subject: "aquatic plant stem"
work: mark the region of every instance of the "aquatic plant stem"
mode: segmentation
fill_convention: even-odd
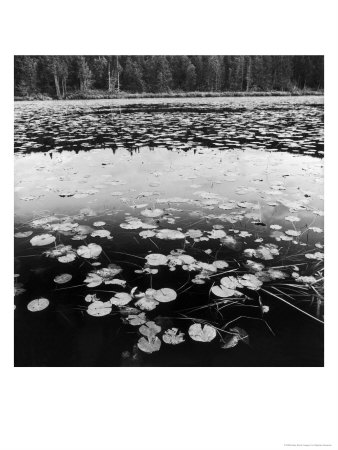
[[[261,291],[273,296],[282,301],[290,306],[294,308],[300,312],[317,321],[323,324],[324,324],[324,321],[321,320],[299,308],[291,303],[271,292],[261,288]]]

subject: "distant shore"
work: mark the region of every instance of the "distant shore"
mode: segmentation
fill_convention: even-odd
[[[304,90],[282,91],[233,91],[217,92],[213,91],[209,92],[202,92],[198,91],[194,92],[171,92],[155,93],[145,92],[141,93],[121,92],[120,93],[98,90],[84,91],[86,92],[78,91],[67,94],[62,100],[80,100],[103,99],[131,99],[154,98],[199,98],[222,97],[269,97],[276,96],[280,97],[285,96],[324,96],[324,90],[318,90],[302,89]],[[26,96],[15,96],[14,101],[35,101],[58,100],[57,98],[54,98],[44,94],[34,94]]]

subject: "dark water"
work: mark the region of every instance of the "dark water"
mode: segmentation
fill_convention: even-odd
[[[15,109],[15,233],[28,232],[15,238],[15,366],[22,366],[299,366],[322,366],[323,360],[323,99],[316,97],[291,98],[151,100],[17,103]],[[144,312],[147,321],[154,321],[162,330],[157,334],[161,349],[149,354],[139,348],[140,326],[130,325],[126,318],[143,312],[135,303],[149,287],[157,291],[166,287],[176,292],[176,299]],[[88,314],[87,294],[96,294],[98,301],[107,302],[118,292],[130,293],[130,302],[123,307],[105,303],[108,314],[98,318]],[[240,282],[251,276],[249,285],[240,285],[233,296],[219,297],[210,289],[219,285],[222,278],[232,276]],[[210,342],[194,341],[187,331],[193,323],[207,324],[217,332]],[[108,268],[117,265],[119,273],[89,288],[84,281],[90,272]],[[174,326],[184,333],[185,342],[175,345],[164,343],[163,334]],[[102,247],[97,258],[84,258],[77,250],[92,243]],[[43,297],[50,302],[44,310],[33,312],[27,309],[31,301]],[[145,256],[159,253],[165,260],[163,265],[148,266]],[[71,261],[61,263],[52,251],[57,245]],[[193,257],[194,264],[177,265],[181,254]],[[53,281],[59,274],[69,274],[72,278],[62,285]],[[49,235],[47,245],[32,245],[43,234]],[[168,229],[178,231],[177,239],[169,240],[166,234]],[[216,268],[214,261],[221,261],[225,268]],[[150,268],[159,271],[150,276]],[[141,236],[147,230],[150,237]],[[119,284],[110,284],[114,278]]]

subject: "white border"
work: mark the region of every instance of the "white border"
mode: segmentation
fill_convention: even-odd
[[[338,443],[335,427],[337,418],[337,296],[335,290],[337,274],[336,254],[337,202],[337,102],[338,66],[337,3],[333,0],[237,1],[127,1],[125,5],[111,1],[53,1],[6,1],[2,3],[1,51],[1,154],[2,230],[1,306],[0,341],[1,345],[0,450],[173,450],[252,450],[281,450],[285,444],[331,444],[336,450]],[[113,54],[325,54],[325,169],[326,213],[325,217],[326,263],[326,294],[325,368],[192,368],[188,369],[136,368],[13,368],[13,314],[11,301],[13,206],[13,54]]]

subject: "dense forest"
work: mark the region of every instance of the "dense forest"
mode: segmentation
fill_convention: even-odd
[[[76,94],[97,91],[118,94],[123,92],[136,93],[207,92],[248,92],[289,91],[309,89],[319,90],[324,88],[324,56],[180,56],[14,56],[15,96],[24,97],[43,95],[58,98],[76,98]]]

